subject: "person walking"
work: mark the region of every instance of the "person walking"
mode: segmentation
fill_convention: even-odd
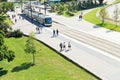
[[[72,43],[68,42],[68,50],[71,50],[71,44]]]
[[[38,30],[37,28],[38,32],[38,34],[40,34],[40,30],[38,26]]]
[[[56,33],[56,35],[57,37],[59,32],[57,28]]]
[[[19,14],[19,19],[21,19],[21,16]]]
[[[42,32],[42,27],[38,27],[41,29],[39,29],[41,34]]]
[[[62,42],[59,44],[60,48],[60,53],[62,51],[63,47]]]
[[[40,27],[36,27],[36,33],[39,34],[40,33],[39,28]]]
[[[17,21],[17,19],[15,19],[15,24]]]
[[[82,20],[82,15],[79,15],[79,20]]]
[[[66,50],[66,46],[64,41],[63,43],[63,50],[67,51]]]
[[[55,30],[53,30],[53,37],[55,37]]]

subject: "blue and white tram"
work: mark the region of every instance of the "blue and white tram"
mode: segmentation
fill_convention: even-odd
[[[40,13],[34,11],[33,13],[32,11],[32,18],[36,21],[38,20],[36,19],[40,16],[38,15],[42,15],[44,14]]]
[[[52,26],[52,18],[48,15],[47,15],[34,11],[31,12],[30,10],[26,9],[24,9],[23,12],[24,14],[30,18],[31,18],[36,21],[40,23],[45,26]]]
[[[42,14],[44,15],[39,15],[39,17],[37,19],[38,22],[46,26],[51,26],[52,24],[52,18],[48,15],[46,15]]]
[[[24,8],[23,12],[25,15],[29,17],[28,14],[29,16],[29,10],[25,9]]]

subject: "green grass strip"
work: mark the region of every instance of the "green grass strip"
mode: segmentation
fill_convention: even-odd
[[[75,65],[62,57],[52,50],[41,43],[37,41],[35,41],[35,45],[37,46],[37,51],[38,51],[35,55],[36,64],[33,66],[31,66],[32,59],[32,55],[24,52],[26,40],[27,40],[27,37],[24,37],[20,38],[13,38],[5,39],[5,44],[8,45],[9,49],[14,51],[15,53],[15,57],[14,61],[13,61],[9,63],[5,60],[4,61],[0,61],[0,68],[3,67],[3,71],[0,70],[0,80],[98,80],[97,78],[89,73],[85,70]],[[4,72],[6,71],[7,73]]]
[[[120,2],[120,0],[116,0],[113,2],[117,3],[115,2]]]
[[[120,26],[117,26],[116,28],[115,24],[112,24],[108,22],[105,22],[105,25],[102,25],[102,21],[97,17],[96,18],[96,13],[102,8],[98,8],[96,9],[91,11],[86,14],[85,14],[83,18],[87,21],[101,27],[103,27],[111,30],[120,32]]]

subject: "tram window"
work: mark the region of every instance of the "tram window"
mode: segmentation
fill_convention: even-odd
[[[52,19],[50,18],[45,18],[45,22],[48,24],[51,24],[52,23]]]

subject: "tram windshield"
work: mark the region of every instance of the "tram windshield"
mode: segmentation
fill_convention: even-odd
[[[49,18],[45,18],[46,25],[47,24],[51,24],[52,22],[52,21],[51,17],[47,17]]]

